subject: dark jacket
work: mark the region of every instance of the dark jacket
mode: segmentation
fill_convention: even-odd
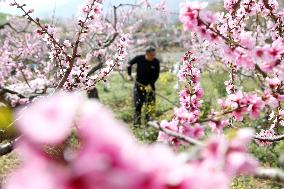
[[[157,80],[159,76],[160,68],[160,61],[157,59],[156,58],[152,61],[147,61],[145,57],[145,55],[140,55],[138,56],[137,56],[128,62],[128,68],[127,66],[128,71],[128,75],[131,76],[132,69],[132,65],[137,64],[136,73],[137,71],[136,77],[136,81],[144,85],[151,85],[152,88],[155,89],[155,85],[154,85]]]

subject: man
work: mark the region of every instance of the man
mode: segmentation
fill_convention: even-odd
[[[160,67],[160,63],[156,56],[156,51],[154,47],[147,47],[145,55],[139,55],[134,58],[128,62],[128,68],[127,66],[128,72],[129,80],[133,80],[133,77],[131,75],[132,65],[137,64],[136,75],[135,83],[133,92],[134,110],[134,126],[141,125],[141,110],[144,103],[147,107],[146,114],[146,120],[149,121],[151,113],[155,106],[155,83],[159,77]]]

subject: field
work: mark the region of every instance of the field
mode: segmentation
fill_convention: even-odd
[[[153,143],[157,136],[156,130],[148,126],[144,126],[143,128],[133,128],[132,125],[132,91],[133,83],[126,81],[118,74],[113,74],[110,79],[110,84],[106,90],[104,86],[99,86],[99,93],[101,101],[115,112],[116,117],[126,123],[141,143]],[[223,84],[227,76],[223,73],[216,73],[212,76],[207,73],[203,74],[202,86],[205,90],[205,94],[204,103],[205,107],[203,110],[204,112],[208,111],[213,107],[217,106],[211,102],[214,98],[225,96],[225,88]],[[250,151],[259,159],[264,166],[281,167],[278,163],[278,155],[284,148],[284,141],[283,141],[268,147],[259,147],[256,143],[252,143],[249,147]],[[280,189],[284,187],[282,184],[275,182],[262,180],[249,177],[237,177],[232,183],[231,188],[236,189],[252,189],[256,188],[263,189]],[[178,102],[178,98],[175,87],[177,83],[177,79],[175,75],[169,72],[165,72],[161,74],[157,84],[157,92],[163,96],[174,102]],[[156,120],[160,121],[164,119],[170,120],[173,112],[172,111],[173,105],[157,95],[156,108]],[[250,80],[246,80],[246,90],[252,90],[254,87],[254,82]],[[251,123],[251,127],[256,127],[258,123]],[[240,125],[241,127],[245,125]]]
[[[132,115],[133,111],[132,100],[132,91],[133,83],[125,80],[120,74],[114,73],[109,79],[109,83],[98,86],[100,101],[112,110],[115,114],[116,118],[126,123],[126,124],[137,138],[139,142],[150,144],[156,140],[157,132],[155,129],[145,125],[140,128],[134,128],[132,125]],[[205,90],[204,106],[203,110],[204,112],[209,111],[212,107],[216,107],[216,104],[212,104],[212,99],[225,96],[225,89],[223,83],[226,79],[226,75],[223,73],[215,73],[214,75],[210,75],[207,73],[203,73],[202,86]],[[250,146],[251,152],[261,161],[263,165],[268,166],[279,167],[277,154],[284,148],[284,141],[268,147],[260,147],[253,142]],[[173,74],[169,72],[162,72],[158,81],[156,88],[158,94],[166,98],[171,102],[178,103],[177,88],[176,90],[177,81],[177,77]],[[234,189],[251,189],[255,188],[264,189],[282,189],[284,186],[279,183],[275,182],[262,180],[249,177],[239,177],[234,179],[231,186]],[[157,95],[156,100],[156,120],[160,121],[164,119],[170,120],[173,113],[173,105],[161,97]],[[15,152],[6,156],[0,158],[0,173],[2,179],[10,170],[18,165],[19,161],[16,157]],[[247,90],[253,87],[253,81],[247,81]],[[254,127],[257,123],[252,123]]]

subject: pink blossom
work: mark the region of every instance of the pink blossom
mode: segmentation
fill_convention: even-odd
[[[237,152],[230,152],[227,158],[226,172],[231,175],[238,175],[242,173],[243,174],[247,174],[254,173],[256,170],[258,164],[257,163],[256,159],[251,157],[251,156],[243,152]]]
[[[18,170],[13,173],[8,178],[6,183],[5,184],[5,189],[24,189],[22,188],[35,189],[41,188],[44,189],[54,189],[62,186],[60,182],[60,178],[63,176],[59,174],[64,174],[62,170],[57,167],[52,166],[52,165],[45,161],[41,159],[36,159],[38,160],[33,159],[33,161],[31,161],[18,168]]]
[[[202,12],[200,16],[202,20],[203,20],[208,23],[215,23],[217,20],[216,16],[211,12],[209,11],[205,11],[203,12]]]
[[[267,138],[273,137],[275,135],[275,131],[272,129],[267,130],[261,129],[260,133],[257,133],[257,136]],[[261,146],[268,146],[272,144],[272,142],[266,141],[262,141],[257,139],[254,141],[257,141],[255,142]]]
[[[232,12],[235,4],[237,3],[237,0],[224,0],[224,5],[225,9],[229,12]]]
[[[265,49],[261,48],[257,48],[254,53],[255,53],[256,57],[261,58],[263,58],[264,57],[266,52]]]
[[[282,101],[280,102],[284,101],[284,95],[279,95],[281,94],[277,95],[277,100]]]
[[[252,138],[254,132],[249,129],[242,129],[237,133],[237,137],[229,141],[223,138],[218,139],[214,138],[209,141],[203,151],[203,156],[209,163],[222,161],[226,163],[223,165],[215,165],[218,166],[223,166],[225,173],[229,175],[237,175],[241,173],[251,173],[255,172],[258,165],[256,159],[250,156],[246,153],[246,146]]]
[[[270,62],[265,62],[265,63],[261,65],[261,69],[266,72],[270,73],[273,72],[274,67],[276,66],[276,62],[274,61],[268,61]]]
[[[264,92],[263,96],[263,100],[266,104],[272,108],[275,108],[279,106],[279,104],[278,99],[277,99],[268,92]]]
[[[198,16],[198,12],[206,7],[208,3],[204,2],[201,3],[196,1],[192,1],[194,2],[186,3],[181,3],[180,5],[181,9],[180,11],[180,15],[179,17],[184,26],[184,28],[191,30],[195,28],[197,26],[198,20],[197,21]]]
[[[248,102],[250,105],[248,106],[248,110],[250,118],[254,119],[259,117],[260,112],[264,106],[264,104],[261,98],[259,97],[255,94],[253,95],[248,95],[247,98]]]
[[[93,9],[94,13],[97,14],[101,14],[103,9],[103,8],[102,4],[98,3],[96,3],[94,8]]]
[[[220,189],[227,188],[231,177],[237,174],[249,172],[255,170],[255,160],[248,155],[244,146],[249,142],[250,138],[246,132],[242,133],[238,131],[238,136],[230,141],[222,136],[211,139],[201,150],[200,158],[197,160],[189,161],[176,155],[166,147],[158,146],[146,146],[136,143],[134,138],[128,133],[127,129],[118,122],[114,120],[110,112],[96,101],[79,101],[77,96],[68,96],[58,95],[48,99],[44,99],[37,102],[29,107],[29,114],[33,113],[38,116],[45,118],[45,121],[51,122],[55,125],[62,124],[67,124],[68,129],[69,122],[49,116],[46,118],[46,109],[49,110],[53,106],[56,111],[61,105],[68,108],[61,108],[62,112],[60,114],[64,119],[68,118],[73,121],[74,112],[77,111],[76,124],[78,133],[81,143],[77,150],[68,152],[68,148],[63,149],[63,163],[46,155],[43,149],[43,145],[55,141],[44,136],[45,142],[39,141],[38,138],[32,137],[27,133],[28,137],[24,137],[18,147],[24,157],[22,166],[11,175],[4,187],[5,189],[16,188],[27,189],[41,188],[52,189],[56,188],[69,189],[85,188],[90,189],[94,186],[104,189],[150,189],[179,188],[183,189],[192,188],[206,188],[211,187],[213,183],[215,188]],[[202,127],[198,124],[180,130],[185,134],[189,134],[192,137],[200,137],[203,132]],[[171,122],[163,121],[161,126],[177,132],[177,122]],[[169,137],[172,143],[178,147],[180,142],[174,137]],[[38,135],[42,136],[46,129],[39,131]],[[74,102],[81,102],[79,107],[74,105]]]
[[[216,168],[213,164],[205,163],[198,163],[195,165],[191,165],[188,169],[188,174],[190,175],[186,180],[189,186],[185,188],[198,189],[212,188],[213,185],[215,189],[227,189],[230,182],[230,180],[228,176],[222,171]],[[214,175],[214,179],[210,179],[211,176]],[[200,174],[204,175],[200,178],[199,176]]]
[[[198,85],[196,85],[195,91],[196,97],[200,99],[203,98],[204,94],[204,92],[202,88]]]
[[[37,143],[41,143],[54,144],[61,142],[66,139],[69,134],[71,129],[73,120],[71,118],[75,116],[76,112],[76,107],[78,107],[78,100],[74,100],[73,96],[65,96],[64,98],[59,95],[51,99],[41,102],[37,102],[30,106],[24,113],[18,123],[18,128],[28,139]]]
[[[67,47],[71,47],[71,42],[69,40],[65,40],[63,44]]]
[[[218,134],[224,133],[223,132],[223,128],[229,124],[229,121],[227,120],[214,120],[209,122],[209,126],[211,127],[212,131]]]
[[[266,80],[271,88],[275,88],[281,84],[281,80],[277,77],[273,77],[275,78],[267,78]]]
[[[252,33],[246,32],[242,32],[239,37],[240,39],[240,44],[245,47],[249,49],[252,49],[255,45],[255,41],[253,37],[252,38]]]
[[[180,133],[186,136],[187,136],[191,137],[195,139],[199,139],[203,137],[204,135],[204,128],[198,124],[190,125],[192,124],[184,124],[184,125],[180,127]]]
[[[255,67],[255,63],[248,55],[244,54],[240,54],[237,56],[236,63],[237,65],[243,67],[247,69],[254,69]]]

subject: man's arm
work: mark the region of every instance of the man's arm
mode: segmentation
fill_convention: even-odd
[[[155,64],[154,74],[153,81],[152,79],[151,86],[154,91],[155,89],[155,82],[158,80],[160,71],[160,64],[159,59],[156,65]]]
[[[128,76],[133,79],[131,75],[132,69],[132,65],[136,64],[137,62],[137,56],[135,57],[128,62],[127,68]]]

